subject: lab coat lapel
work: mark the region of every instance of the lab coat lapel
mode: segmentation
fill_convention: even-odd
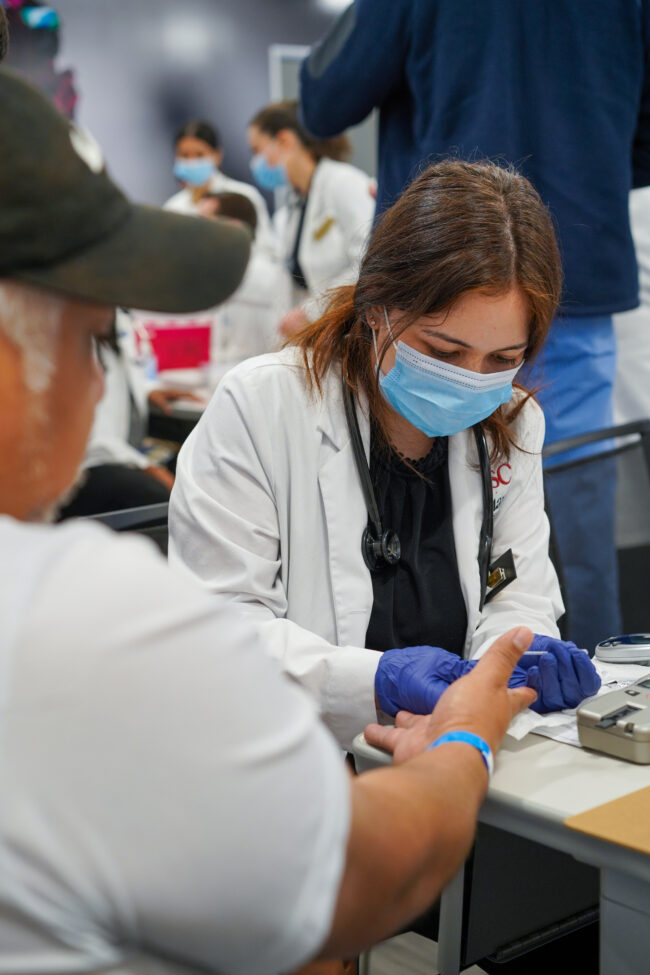
[[[361,553],[361,536],[367,522],[367,516],[342,402],[339,377],[337,372],[329,378],[324,394],[319,427],[322,436],[318,477],[327,527],[329,565],[338,644],[363,647],[373,602],[372,582]],[[368,421],[361,411],[357,411],[364,445],[368,456],[370,434]]]
[[[471,430],[460,433],[449,438],[449,473],[452,502],[452,520],[460,584],[466,604],[468,625],[465,651],[467,655],[473,634],[480,621],[480,579],[478,565],[478,549],[482,516],[482,499],[481,478],[476,451]]]

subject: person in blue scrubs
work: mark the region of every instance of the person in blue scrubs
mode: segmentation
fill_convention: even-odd
[[[547,416],[547,443],[611,425],[615,351],[611,314],[638,305],[636,265],[628,218],[629,188],[650,184],[650,86],[645,69],[650,47],[650,3],[646,0],[595,0],[586,7],[580,0],[464,0],[356,0],[310,53],[301,70],[302,121],[312,134],[323,137],[359,122],[379,106],[378,213],[387,208],[425,164],[440,155],[500,159],[515,163],[537,188],[554,217],[560,242],[565,282],[561,313],[551,330],[545,354],[525,380],[536,389]],[[550,507],[565,577],[571,639],[589,648],[620,629],[614,531],[615,471],[600,461],[549,478]]]

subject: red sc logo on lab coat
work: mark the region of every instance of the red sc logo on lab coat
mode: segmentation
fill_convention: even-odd
[[[492,488],[496,489],[500,486],[507,486],[510,484],[512,475],[510,463],[503,463],[498,467],[496,471],[491,470]]]

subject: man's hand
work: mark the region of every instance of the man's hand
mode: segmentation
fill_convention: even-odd
[[[487,741],[495,754],[513,716],[532,704],[536,698],[536,692],[528,687],[508,688],[508,682],[518,660],[532,642],[533,633],[524,626],[510,631],[495,641],[470,673],[451,684],[441,697],[431,715],[418,716],[405,712],[398,712],[394,729],[371,723],[365,730],[365,737],[369,744],[385,749],[393,754],[395,763],[399,764],[425,751],[434,740],[449,731],[462,730],[475,733]]]
[[[455,654],[438,647],[426,646],[415,646],[384,651],[380,658],[375,677],[375,695],[377,707],[388,715],[395,716],[400,710],[420,715],[428,715],[433,711],[442,695],[451,684],[474,669],[479,660],[465,660]],[[515,665],[509,681],[509,687],[532,686],[539,689],[527,679],[527,672]]]

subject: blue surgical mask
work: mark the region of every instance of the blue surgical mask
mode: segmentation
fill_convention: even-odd
[[[265,157],[261,152],[252,157],[250,164],[250,169],[255,180],[262,189],[272,191],[288,186],[289,182],[285,165],[281,163],[274,165],[269,164]]]
[[[207,184],[216,171],[216,166],[213,160],[207,156],[193,159],[176,158],[173,171],[175,177],[179,180],[191,186],[202,186]]]
[[[421,353],[401,341],[395,344],[386,310],[384,309],[385,320],[396,351],[395,365],[387,374],[380,374],[379,382],[382,393],[391,406],[414,426],[430,437],[440,437],[456,434],[487,418],[501,405],[509,401],[512,396],[512,383],[521,365],[509,370],[485,374],[473,372]],[[376,357],[378,362],[376,335],[373,330]]]

